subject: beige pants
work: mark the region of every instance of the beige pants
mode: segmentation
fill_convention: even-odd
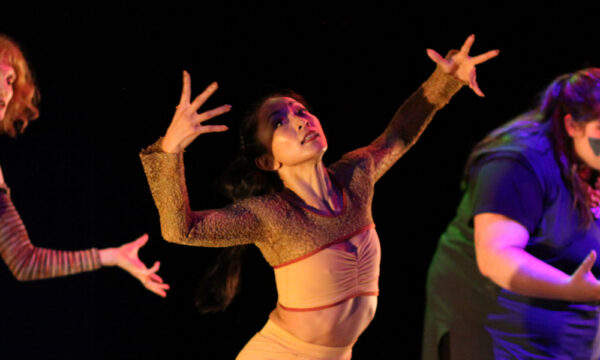
[[[261,331],[256,334],[244,347],[235,360],[281,360],[292,359],[315,360],[350,360],[352,355],[352,347],[330,347],[308,343],[297,338],[269,320]]]

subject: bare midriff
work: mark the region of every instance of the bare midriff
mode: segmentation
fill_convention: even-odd
[[[282,328],[296,337],[309,343],[326,346],[337,347],[342,347],[354,344],[360,335],[367,327],[374,317],[377,305],[377,296],[357,296],[344,301],[336,305],[319,310],[303,311],[286,310],[279,306],[270,314],[270,319]]]

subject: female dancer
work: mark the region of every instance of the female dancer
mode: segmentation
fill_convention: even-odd
[[[182,151],[201,133],[226,131],[223,125],[202,125],[204,121],[230,110],[228,104],[200,114],[196,111],[218,87],[214,83],[190,103],[190,76],[184,71],[183,88],[180,102],[165,137],[142,152],[141,157],[155,202],[159,211],[163,236],[168,241],[189,245],[219,247],[255,243],[275,272],[279,300],[266,325],[246,346],[239,355],[238,359],[284,359],[291,358],[330,359],[350,359],[353,345],[373,318],[377,302],[380,249],[371,214],[371,206],[374,184],[416,141],[435,113],[467,82],[477,94],[482,95],[475,80],[475,66],[497,55],[497,50],[472,58],[467,56],[475,36],[470,36],[460,51],[445,59],[430,49],[428,54],[439,66],[433,74],[397,111],[384,133],[368,146],[349,153],[328,168],[323,165],[322,157],[327,148],[327,142],[318,119],[306,109],[301,100],[288,96],[277,95],[266,98],[242,127],[243,149],[256,168],[279,175],[282,191],[242,200],[222,209],[194,212],[190,210],[184,177]]]
[[[596,359],[600,356],[600,283],[594,276],[600,269],[595,263],[596,255],[600,248],[600,236],[597,182],[600,166],[600,68],[591,68],[560,76],[548,87],[536,108],[495,130],[476,146],[467,163],[465,178],[468,186],[455,218],[442,236],[429,271],[427,290],[428,294],[423,353],[423,359]]]
[[[0,254],[17,280],[22,281],[56,277],[97,269],[103,266],[118,266],[140,280],[147,289],[164,297],[168,287],[156,273],[159,267],[158,261],[149,269],[138,259],[138,251],[149,239],[146,234],[132,242],[127,243],[117,248],[95,249],[80,251],[61,251],[39,248],[32,245],[22,222],[9,196],[9,191],[0,168]],[[17,44],[5,35],[0,34],[0,133],[14,137],[18,133],[22,133],[30,121],[38,118],[37,99],[37,91],[27,63]]]

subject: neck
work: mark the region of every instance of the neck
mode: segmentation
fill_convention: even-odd
[[[341,193],[337,192],[332,183],[326,168],[320,160],[315,163],[298,165],[298,166],[282,168],[278,170],[279,175],[282,180],[285,187],[292,191],[307,205],[323,213],[332,214],[338,213],[342,208]]]

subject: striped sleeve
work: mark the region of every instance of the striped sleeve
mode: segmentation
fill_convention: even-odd
[[[31,242],[24,225],[10,198],[7,189],[4,185],[0,191],[0,254],[7,265],[17,280],[22,281],[34,280],[64,276],[82,272],[95,270],[101,267],[99,252],[96,248],[79,251],[61,251],[35,247]]]

